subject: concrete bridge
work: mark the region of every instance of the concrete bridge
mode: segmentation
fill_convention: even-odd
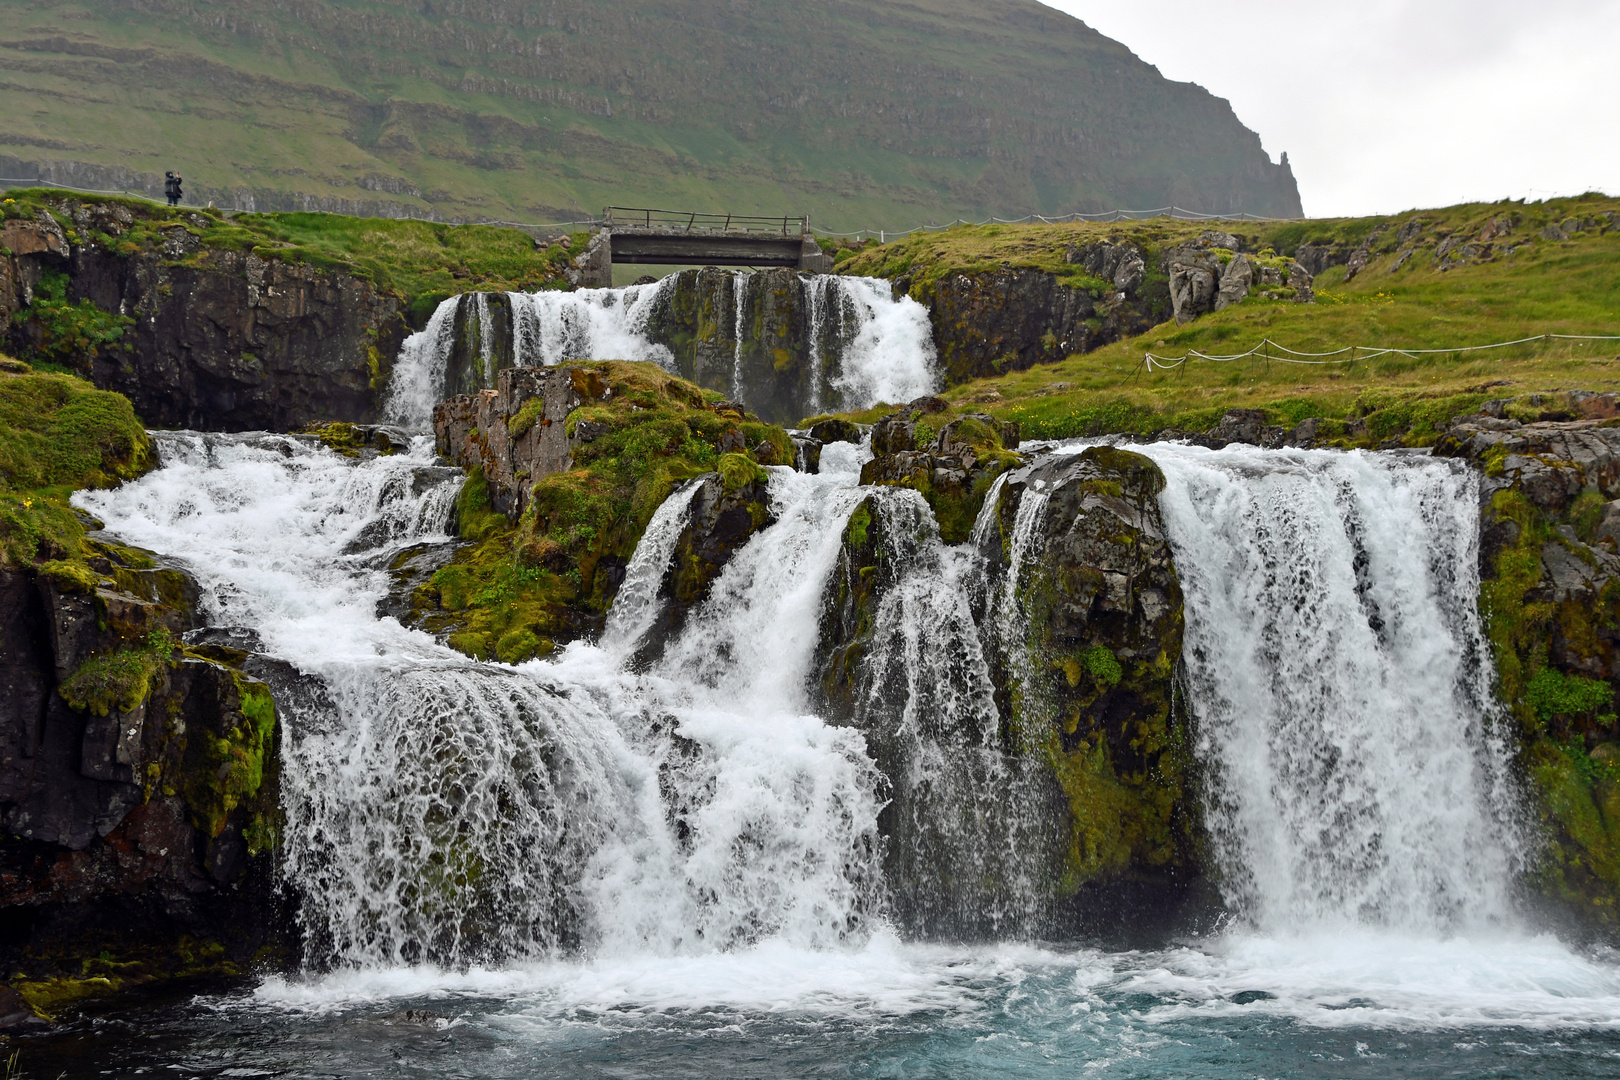
[[[812,273],[830,273],[833,261],[821,249],[810,231],[808,217],[767,217],[689,213],[635,208],[608,207],[587,251],[576,261],[581,271],[580,286],[590,288],[612,287],[612,264],[695,265],[702,266],[789,267]]]

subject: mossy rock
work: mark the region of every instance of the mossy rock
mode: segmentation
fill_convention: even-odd
[[[1048,496],[1039,521],[1040,553],[1024,570],[1016,596],[1027,621],[1025,638],[1002,643],[1014,671],[1000,671],[997,681],[1013,747],[1047,759],[1067,799],[1070,813],[1068,855],[1061,892],[1123,879],[1164,881],[1198,873],[1201,843],[1186,718],[1174,709],[1174,684],[1184,629],[1181,591],[1156,499],[1165,482],[1156,465],[1144,456],[1110,447],[1094,447],[1072,458],[1047,459],[1012,474],[1001,490],[997,516],[1001,547],[991,555],[1006,558],[1019,503],[1039,480]]]

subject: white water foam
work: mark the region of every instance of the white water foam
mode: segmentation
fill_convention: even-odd
[[[581,359],[613,359],[653,362],[670,369],[674,359],[668,348],[646,339],[647,322],[677,280],[673,274],[655,283],[615,288],[509,293],[514,321],[514,352],[520,366],[553,366]]]
[[[936,391],[941,383],[927,309],[907,295],[896,299],[889,281],[874,278],[840,277],[839,302],[834,303],[851,313],[858,328],[852,341],[844,348],[831,385],[840,392],[844,409],[862,409],[881,402],[902,403]]]

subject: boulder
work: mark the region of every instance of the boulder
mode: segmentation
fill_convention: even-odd
[[[1019,425],[1015,422],[999,421],[985,414],[966,414],[944,422],[924,420],[914,407],[882,419],[873,427],[873,458],[862,467],[861,484],[908,487],[922,495],[932,509],[941,538],[950,544],[965,540],[994,477],[1021,460],[1014,452],[1019,443]],[[919,426],[932,433],[924,440],[917,439]]]
[[[863,433],[860,426],[846,419],[833,418],[820,421],[808,428],[808,435],[824,445],[833,442],[845,442],[858,444],[862,441]]]
[[[570,411],[601,396],[604,387],[598,374],[584,367],[508,368],[499,373],[498,389],[457,396],[434,407],[433,423],[438,454],[464,468],[482,468],[489,487],[491,506],[515,520],[521,516],[536,480],[570,468],[574,443],[564,424]],[[585,434],[592,439],[599,433],[589,429]]]
[[[1099,242],[1081,246],[1070,246],[1065,253],[1065,262],[1081,265],[1088,274],[1110,282],[1121,293],[1130,294],[1139,289],[1146,279],[1146,265],[1144,253],[1133,244]]]
[[[245,651],[194,649],[183,643],[200,620],[197,585],[183,571],[92,532],[90,566],[100,581],[59,580],[32,568],[0,569],[0,860],[0,915],[9,929],[0,944],[0,963],[29,979],[85,980],[85,994],[173,974],[185,965],[217,973],[256,956],[283,956],[296,939],[276,900],[272,849],[279,816],[279,722],[273,693]],[[29,1022],[11,997],[0,994],[0,1026]],[[174,957],[187,938],[193,953],[218,952],[211,966]],[[117,978],[94,980],[97,954],[120,961],[108,971]]]
[[[1170,261],[1170,289],[1175,319],[1178,324],[1185,324],[1213,310],[1222,268],[1215,256],[1189,253],[1178,256]]]
[[[1165,479],[1150,459],[1113,447],[1093,447],[1077,455],[1044,457],[1012,472],[998,490],[992,529],[980,549],[995,574],[1009,573],[1014,544],[1023,543],[1021,576],[1014,586],[1015,607],[996,613],[992,638],[1001,636],[992,669],[1014,743],[1046,756],[1066,797],[1070,887],[1096,887],[1130,878],[1173,892],[1175,878],[1197,875],[1197,807],[1185,720],[1171,708],[1183,631],[1182,595],[1157,498]],[[1036,499],[1033,521],[1020,526],[1029,499]]]
[[[1240,254],[1233,257],[1221,275],[1219,288],[1214,301],[1214,311],[1220,311],[1247,298],[1254,276],[1254,267],[1246,257]]]

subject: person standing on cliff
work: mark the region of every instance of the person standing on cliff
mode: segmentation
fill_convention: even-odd
[[[182,196],[182,176],[172,171],[166,172],[165,193],[170,207],[177,206]]]

